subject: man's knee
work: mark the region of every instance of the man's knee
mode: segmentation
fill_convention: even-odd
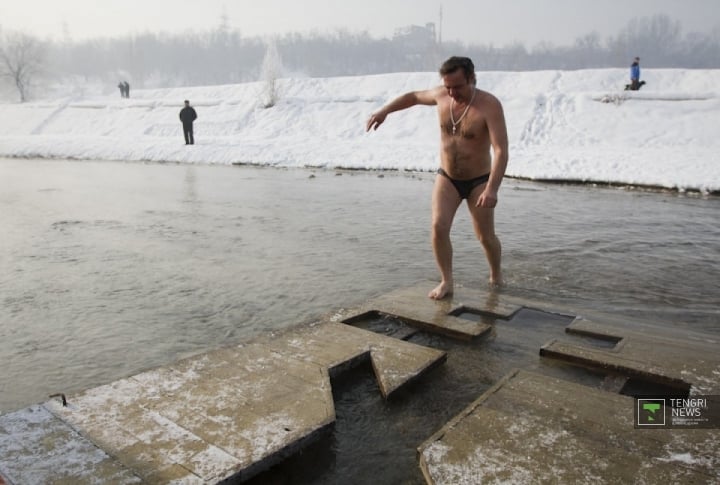
[[[483,247],[488,248],[488,249],[493,248],[499,244],[499,240],[496,234],[492,233],[484,232],[478,232],[477,236],[479,241]]]
[[[432,237],[447,237],[451,231],[452,221],[437,218],[432,221]]]

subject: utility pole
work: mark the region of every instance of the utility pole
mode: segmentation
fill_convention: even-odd
[[[440,6],[439,13],[438,34],[437,42],[439,46],[440,45],[442,44],[442,17],[443,19],[442,3]]]

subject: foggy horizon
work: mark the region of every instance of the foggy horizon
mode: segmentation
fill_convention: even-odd
[[[283,0],[267,0],[261,4],[229,4],[223,0],[209,0],[202,5],[184,0],[157,0],[150,3],[139,0],[128,0],[108,7],[89,0],[69,0],[60,4],[46,0],[27,0],[0,8],[0,31],[21,31],[44,40],[80,42],[147,35],[177,35],[206,32],[222,27],[246,37],[275,37],[287,35],[331,35],[341,30],[354,35],[366,34],[375,39],[391,39],[399,29],[433,24],[439,38],[444,41],[476,45],[502,46],[520,44],[529,49],[542,44],[567,47],[586,35],[595,34],[603,41],[614,36],[632,19],[665,15],[679,24],[684,32],[720,36],[720,6],[713,0],[689,0],[682,3],[671,0],[636,0],[630,3],[611,0],[600,4],[591,0],[554,0],[551,5],[533,0],[515,0],[499,6],[486,0],[467,1],[463,0],[397,0],[390,4],[381,0],[368,0],[360,6],[328,4],[319,0],[309,0],[301,5]]]
[[[324,33],[318,30],[310,32],[290,31],[275,37],[252,35],[233,26],[227,19],[201,30],[189,32],[149,32],[112,37],[110,32],[105,36],[83,40],[66,39],[49,41],[0,27],[0,58],[6,59],[0,67],[0,99],[9,100],[17,96],[22,101],[49,95],[54,86],[65,85],[65,91],[97,89],[106,92],[120,80],[129,80],[135,88],[216,85],[257,81],[261,77],[263,60],[272,46],[276,46],[279,57],[277,77],[328,77],[366,75],[399,72],[435,72],[442,61],[453,55],[472,57],[477,71],[522,71],[628,67],[635,56],[642,57],[642,68],[720,69],[720,27],[706,34],[688,30],[679,20],[664,14],[659,15],[634,17],[605,37],[595,30],[581,31],[573,41],[564,45],[542,42],[532,45],[518,41],[506,43],[450,40],[442,29],[431,23],[423,25],[412,24],[396,27],[391,36],[379,37],[366,31],[340,30]],[[25,77],[18,83],[15,77],[21,74]],[[26,64],[21,70],[18,61]]]

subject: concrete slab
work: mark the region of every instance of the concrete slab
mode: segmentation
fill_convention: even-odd
[[[720,394],[720,353],[718,347],[720,340],[715,336],[686,331],[674,331],[636,322],[625,327],[577,317],[566,329],[567,334],[585,336],[601,340],[617,342],[612,348],[605,348],[577,344],[556,339],[549,342],[540,349],[540,355],[550,358],[558,359],[593,368],[639,378],[682,389],[692,387],[691,394]]]
[[[82,483],[85,476],[98,483],[171,483],[213,483],[230,477],[245,480],[296,451],[328,429],[334,423],[335,414],[329,373],[361,359],[371,360],[382,395],[386,397],[446,359],[445,353],[334,322],[318,322],[245,344],[223,349],[186,359],[167,367],[152,370],[68,397],[67,407],[58,399],[5,418],[0,423],[6,436],[0,436],[0,470],[9,483],[63,483],[56,476],[69,477],[67,483]],[[98,456],[86,453],[81,475],[75,475],[72,467],[63,475],[58,475],[52,466],[30,468],[28,464],[37,461],[53,464],[52,457],[67,458],[66,449],[76,450],[80,447],[92,449]],[[37,427],[32,439],[43,442],[43,447],[25,443],[30,438],[18,430]],[[27,481],[29,469],[40,470]]]
[[[633,423],[633,398],[525,371],[519,370],[511,373],[494,386],[418,448],[421,468],[428,484],[527,483],[709,483],[720,481],[720,448],[716,430],[635,430]]]
[[[342,322],[353,323],[374,313],[388,315],[398,318],[417,328],[459,339],[470,340],[485,334],[491,330],[491,325],[482,322],[456,317],[460,314],[465,313],[508,319],[522,307],[507,302],[500,294],[471,288],[455,287],[453,294],[442,300],[436,301],[427,297],[428,293],[438,282],[424,281],[415,285],[390,292],[371,300],[357,308],[342,314]]]
[[[355,308],[338,310],[321,321],[262,337],[249,343],[221,349],[70,396],[67,408],[56,399],[0,418],[0,483],[213,483],[229,477],[243,481],[292,454],[328,430],[336,420],[330,378],[361,362],[371,362],[381,394],[387,398],[447,358],[446,353],[347,325],[386,314],[423,330],[467,341],[483,335],[492,328],[483,317],[510,319],[522,306],[558,314],[544,302],[534,302],[488,291],[458,287],[452,296],[436,303],[425,295],[436,283],[427,281],[383,295]],[[427,483],[604,482],[720,483],[720,446],[716,440],[717,430],[634,430],[632,399],[618,394],[627,376],[648,377],[666,383],[692,385],[693,394],[719,394],[720,368],[716,337],[688,332],[672,332],[634,321],[607,319],[602,315],[576,319],[565,331],[575,342],[563,342],[561,333],[566,321],[579,313],[565,309],[560,313],[568,318],[551,330],[559,338],[542,347],[542,354],[610,373],[603,390],[523,371],[511,372],[417,449]],[[547,335],[529,344],[525,327],[497,322],[498,332],[521,332],[526,351],[535,354]],[[398,335],[409,335],[406,324],[395,321]],[[497,380],[509,366],[504,366],[489,382]],[[475,320],[457,317],[465,312],[476,316]],[[591,345],[597,339],[607,342],[603,348]],[[577,343],[577,337],[588,338],[587,343]]]
[[[142,483],[140,477],[121,465],[94,444],[81,436],[69,426],[41,406],[37,405],[15,412],[0,416],[0,484],[101,484],[105,483],[128,484]]]
[[[366,331],[341,323],[328,322],[323,324],[308,327],[293,333],[291,338],[266,338],[258,341],[270,350],[296,359],[311,362],[332,370],[342,368],[344,363],[355,361],[364,357],[370,359],[382,396],[387,398],[404,386],[410,383],[425,372],[445,361],[446,356],[444,352]]]

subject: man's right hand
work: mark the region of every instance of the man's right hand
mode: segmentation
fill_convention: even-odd
[[[366,132],[372,130],[370,129],[376,130],[384,121],[387,115],[381,111],[372,114],[367,122],[366,127]]]

